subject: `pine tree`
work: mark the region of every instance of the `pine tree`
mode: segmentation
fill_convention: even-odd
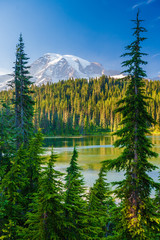
[[[1,219],[0,220],[1,225],[0,234],[0,239],[19,239],[18,236],[18,226],[23,226],[24,223],[26,219],[25,218],[25,187],[27,183],[28,180],[26,176],[25,161],[26,154],[26,150],[21,146],[18,151],[17,154],[14,159],[11,169],[5,176],[0,187],[1,193],[0,192],[1,197],[1,201],[0,206],[1,204],[2,211],[1,213],[3,218]]]
[[[30,212],[28,212],[28,219],[26,223],[26,229],[21,230],[21,235],[23,239],[42,240],[50,240],[63,239],[63,219],[62,190],[63,185],[61,181],[61,178],[63,174],[58,171],[54,169],[56,160],[58,156],[54,154],[52,149],[52,152],[48,163],[46,167],[43,167],[43,171],[41,173],[39,180],[38,192],[34,194],[33,201],[30,205]]]
[[[33,194],[37,192],[38,188],[38,180],[40,175],[41,169],[42,171],[41,165],[43,164],[44,160],[45,159],[41,156],[43,153],[42,144],[43,146],[43,136],[41,132],[41,130],[39,130],[35,135],[29,142],[29,144],[27,150],[27,154],[26,158],[25,163],[26,172],[28,180],[28,183],[25,190],[27,197],[28,201],[27,206],[31,201],[32,196],[33,198]]]
[[[106,181],[106,169],[104,165],[100,170],[98,178],[93,186],[90,190],[88,207],[90,215],[89,221],[89,225],[93,226],[95,230],[97,235],[96,239],[102,239],[106,237],[111,234],[112,227],[113,223],[111,221],[111,211],[114,206],[115,208],[115,204],[110,194],[109,184]],[[95,237],[92,238],[95,239]]]
[[[9,172],[5,175],[1,185],[0,186],[0,192],[1,196],[0,209],[1,209],[0,220],[2,235],[2,239],[22,239],[20,235],[19,236],[20,229],[24,227],[24,224],[26,220],[26,213],[30,210],[29,206],[35,193],[37,193],[38,189],[38,180],[40,175],[41,169],[42,160],[43,158],[39,155],[43,152],[41,147],[43,138],[40,130],[33,139],[31,139],[27,148],[22,146],[19,149],[16,155],[12,160],[12,166]]]
[[[5,174],[10,170],[11,166],[11,158],[12,160],[15,154],[15,147],[14,138],[15,134],[13,120],[14,122],[14,117],[13,112],[10,107],[9,104],[5,104],[3,100],[1,103],[0,110],[0,183],[1,185],[1,181]]]
[[[146,134],[151,133],[148,129],[148,124],[154,124],[155,122],[151,116],[147,111],[147,105],[146,101],[148,97],[144,95],[144,89],[145,83],[143,79],[146,75],[145,71],[141,67],[148,62],[142,60],[142,56],[147,55],[141,52],[141,43],[146,39],[140,35],[147,30],[141,26],[142,20],[139,19],[139,13],[138,11],[136,20],[133,21],[135,24],[133,36],[136,38],[130,45],[126,47],[127,52],[121,56],[128,56],[130,59],[123,62],[121,66],[129,68],[123,72],[128,73],[128,85],[125,97],[117,104],[121,106],[117,108],[116,112],[122,113],[123,117],[121,124],[121,129],[116,132],[116,134],[119,138],[113,146],[123,148],[122,154],[117,159],[106,161],[109,170],[116,169],[116,171],[125,170],[125,178],[122,182],[117,182],[118,186],[115,193],[120,200],[121,198],[121,204],[119,208],[119,215],[115,216],[119,219],[116,228],[118,236],[112,239],[124,240],[129,239],[143,240],[146,239],[155,239],[155,232],[159,231],[158,220],[154,207],[150,198],[151,191],[156,185],[152,178],[148,177],[148,173],[156,168],[153,164],[149,163],[147,159],[153,157],[157,157],[156,153],[152,151],[152,144]]]
[[[65,187],[66,190],[65,195],[65,221],[66,229],[64,239],[69,240],[73,240],[80,239],[78,240],[90,239],[88,238],[87,227],[87,214],[86,207],[87,207],[85,199],[85,194],[84,181],[82,175],[80,171],[81,169],[78,165],[77,163],[78,153],[75,147],[73,153],[71,160],[70,165],[67,169],[67,175],[65,178],[66,182]]]
[[[30,66],[27,66],[28,60],[29,59],[26,55],[24,51],[24,45],[23,41],[22,34],[20,34],[19,41],[16,48],[16,58],[14,70],[14,80],[12,80],[10,84],[15,91],[14,93],[15,97],[14,97],[13,101],[15,112],[15,119],[16,137],[17,149],[22,144],[20,143],[24,143],[24,147],[26,145],[33,134],[33,126],[32,122],[33,114],[33,107],[34,103],[31,97],[31,93],[33,93],[30,89],[32,82],[30,81],[31,77],[28,70]]]

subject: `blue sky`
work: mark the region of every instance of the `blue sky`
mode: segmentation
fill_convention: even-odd
[[[133,23],[129,20],[135,19],[138,8],[140,9],[140,17],[145,20],[142,25],[149,31],[144,35],[148,38],[143,44],[143,51],[149,54],[145,59],[149,62],[146,68],[148,77],[155,77],[160,75],[160,0],[69,0],[0,0],[0,73],[7,72],[11,72],[14,64],[15,56],[15,50],[18,40],[20,32],[22,32],[25,44],[25,51],[30,58],[30,63],[40,57],[44,54],[49,52],[75,55],[91,61],[96,61],[102,64],[108,70],[113,70],[122,71],[121,64],[123,59],[119,56],[124,53],[125,46],[131,43],[133,39],[132,34]]]

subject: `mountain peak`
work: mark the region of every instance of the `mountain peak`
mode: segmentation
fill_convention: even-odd
[[[103,67],[102,65],[96,62],[90,62],[84,59],[77,56],[71,55],[63,55],[55,53],[46,53],[31,64],[30,70],[30,74],[32,77],[32,81],[37,85],[45,84],[48,82],[52,82],[54,83],[59,81],[60,80],[66,80],[70,78],[76,79],[77,78],[83,78],[87,79],[99,77],[103,75],[103,74],[107,74],[107,72]],[[10,79],[11,81],[11,76],[6,75],[4,76],[0,76],[0,90],[3,90],[8,88],[7,83]]]
[[[86,79],[98,77],[105,73],[105,70],[101,64],[97,63],[93,63],[79,57],[72,55],[62,55],[54,53],[47,53],[31,64],[30,72],[36,85],[42,84],[48,82],[57,82],[60,80],[66,80],[70,78],[86,78]]]

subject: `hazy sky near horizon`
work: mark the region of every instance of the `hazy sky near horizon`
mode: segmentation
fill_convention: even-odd
[[[148,38],[143,44],[142,51],[150,54],[144,59],[148,61],[148,65],[145,67],[148,77],[152,78],[160,75],[160,0],[69,0],[0,0],[0,30],[1,34],[0,39],[0,74],[11,72],[14,65],[16,44],[18,43],[19,34],[22,33],[25,45],[25,51],[30,59],[30,63],[45,54],[50,52],[54,53],[75,55],[93,62],[99,62],[104,66],[106,70],[113,70],[122,71],[121,63],[124,59],[119,56],[125,52],[125,46],[131,43],[133,39],[132,32],[133,22],[129,21],[135,19],[138,8],[140,9],[140,18],[144,19],[143,26],[149,31],[143,35]]]

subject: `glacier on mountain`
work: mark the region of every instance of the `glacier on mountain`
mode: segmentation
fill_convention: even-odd
[[[32,76],[31,81],[32,81],[38,86],[44,84],[48,83],[46,82],[54,83],[58,82],[60,80],[66,80],[70,78],[74,79],[79,78],[83,78],[87,79],[99,77],[103,75],[103,74],[108,75],[109,75],[102,65],[96,62],[90,62],[86,60],[76,56],[70,55],[62,55],[54,53],[47,53],[42,56],[32,63],[30,67],[30,75]],[[0,76],[0,90],[3,90],[8,89],[8,82],[12,79],[11,75],[7,74],[8,75],[4,75]],[[118,79],[118,75],[114,77]]]
[[[76,56],[70,55],[63,55],[52,53],[48,53],[41,57],[31,64],[31,67],[30,72],[33,77],[33,80],[35,83],[37,85],[48,82],[57,82],[60,80],[66,80],[70,78],[86,78],[86,79],[98,77],[105,73],[105,70],[101,64],[96,63],[92,63]]]

